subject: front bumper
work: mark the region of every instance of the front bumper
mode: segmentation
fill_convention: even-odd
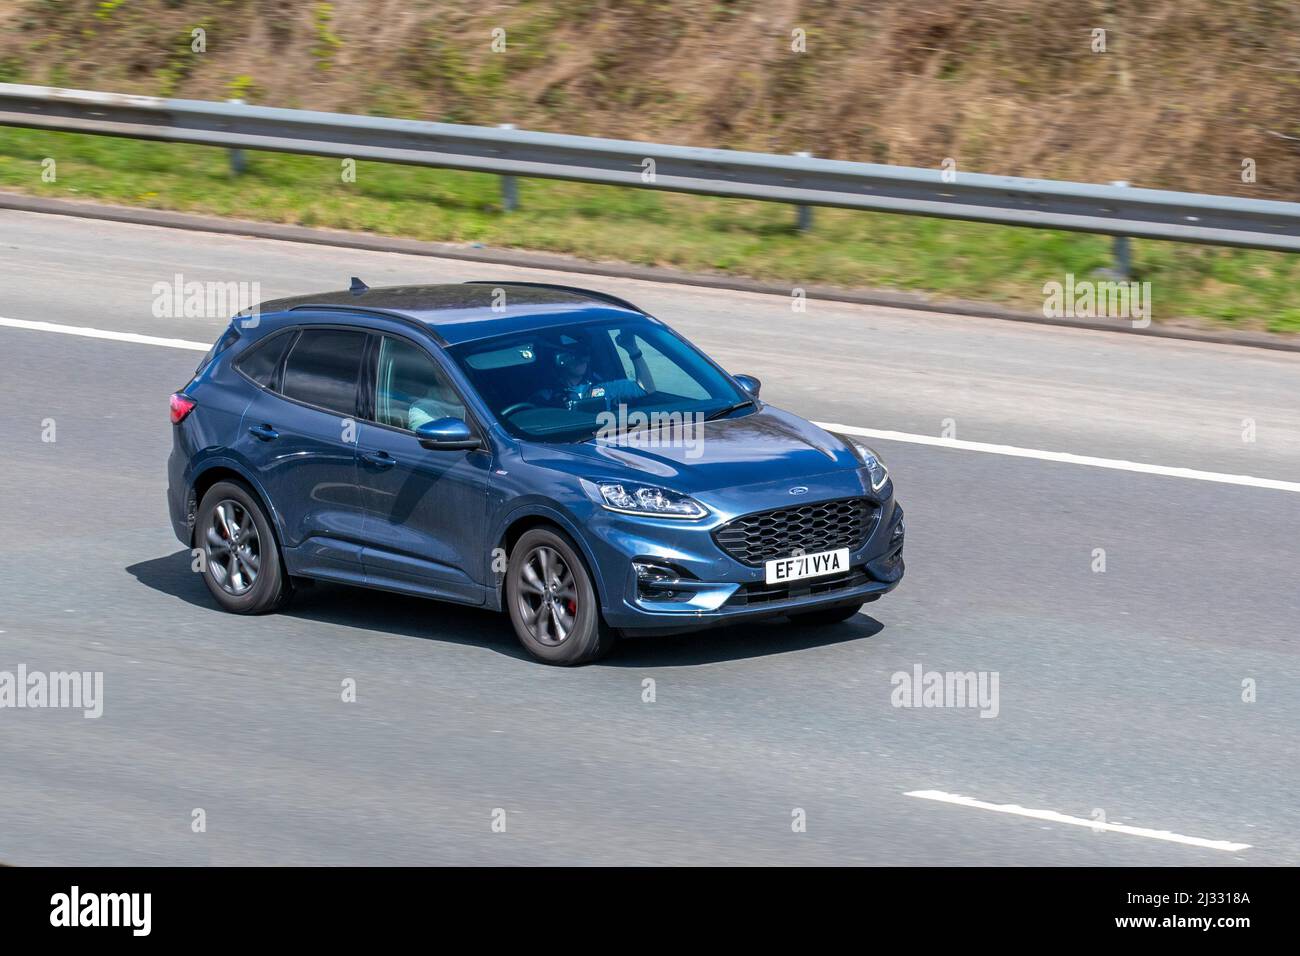
[[[899,581],[883,582],[868,579],[864,584],[747,606],[733,607],[727,604],[715,611],[701,611],[684,615],[640,610],[633,616],[620,615],[609,623],[628,632],[630,636],[662,636],[767,619],[842,605],[865,603],[876,600],[896,587]],[[898,563],[901,581],[902,561],[901,556]]]
[[[585,529],[598,555],[606,585],[604,616],[609,625],[640,634],[667,634],[874,600],[896,587],[903,575],[904,513],[893,497],[891,481],[877,497],[860,488],[835,490],[870,498],[878,506],[878,518],[864,542],[850,553],[847,573],[774,585],[765,584],[765,569],[741,563],[716,545],[712,532],[738,515],[728,512],[702,522],[684,522],[667,519],[630,518],[603,512],[593,515]],[[636,564],[656,566],[662,570],[655,576],[637,577]]]

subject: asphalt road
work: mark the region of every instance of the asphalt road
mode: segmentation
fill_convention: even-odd
[[[1300,864],[1297,548],[1300,498],[1294,492],[879,440],[908,516],[908,575],[900,588],[850,623],[825,629],[769,624],[625,644],[607,662],[576,670],[545,668],[523,657],[504,617],[344,587],[319,587],[279,615],[248,619],[218,613],[168,527],[164,502],[168,394],[187,380],[198,352],[0,326],[0,671],[103,671],[103,717],[86,720],[78,710],[0,708],[0,861],[16,864],[857,863],[884,864]],[[810,301],[803,315],[779,297],[584,277],[0,211],[0,317],[211,342],[223,320],[153,318],[153,283],[174,279],[260,282],[263,298],[342,286],[355,273],[372,285],[503,277],[588,284],[627,296],[674,325],[732,370],[762,377],[765,399],[814,419],[934,437],[950,419],[959,439],[1300,482],[1300,355]],[[891,674],[923,670],[997,672],[1000,695],[995,719],[971,708],[895,708]],[[1250,847],[1225,850],[907,796],[925,790]],[[357,701],[341,701],[341,681],[356,680]],[[205,811],[206,831],[192,832],[194,809]],[[806,832],[791,829],[796,808],[806,813]]]

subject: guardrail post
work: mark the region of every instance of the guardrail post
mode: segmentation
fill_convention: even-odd
[[[228,150],[229,162],[231,172],[235,175],[239,175],[246,171],[247,165],[246,157],[244,151],[238,148],[233,148]],[[226,101],[233,105],[243,105],[243,99],[234,98]]]
[[[500,177],[502,205],[504,212],[514,212],[518,207],[518,194],[516,177],[509,175],[503,175]],[[498,124],[498,128],[505,130],[515,130],[514,124]]]
[[[1131,258],[1130,239],[1126,236],[1114,236],[1112,244],[1113,266],[1112,272],[1117,280],[1128,281],[1131,277]],[[1127,181],[1112,181],[1111,185],[1116,187],[1125,188],[1129,185]]]
[[[797,213],[796,225],[799,232],[807,232],[811,230],[813,223],[813,208],[805,205],[799,205],[796,207]],[[811,152],[803,151],[794,153],[795,156],[803,158],[811,158]]]

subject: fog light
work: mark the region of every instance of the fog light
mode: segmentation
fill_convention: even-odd
[[[638,598],[657,601],[670,601],[688,599],[691,592],[680,588],[684,576],[683,572],[670,566],[646,561],[633,561],[633,567],[636,575]]]

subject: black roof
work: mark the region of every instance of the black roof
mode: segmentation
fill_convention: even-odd
[[[465,341],[479,337],[616,312],[643,315],[643,311],[622,299],[599,292],[543,283],[475,281],[466,283],[396,286],[353,292],[347,289],[284,298],[263,302],[258,309],[264,313],[317,309],[341,309],[383,313],[429,325],[449,342]]]

